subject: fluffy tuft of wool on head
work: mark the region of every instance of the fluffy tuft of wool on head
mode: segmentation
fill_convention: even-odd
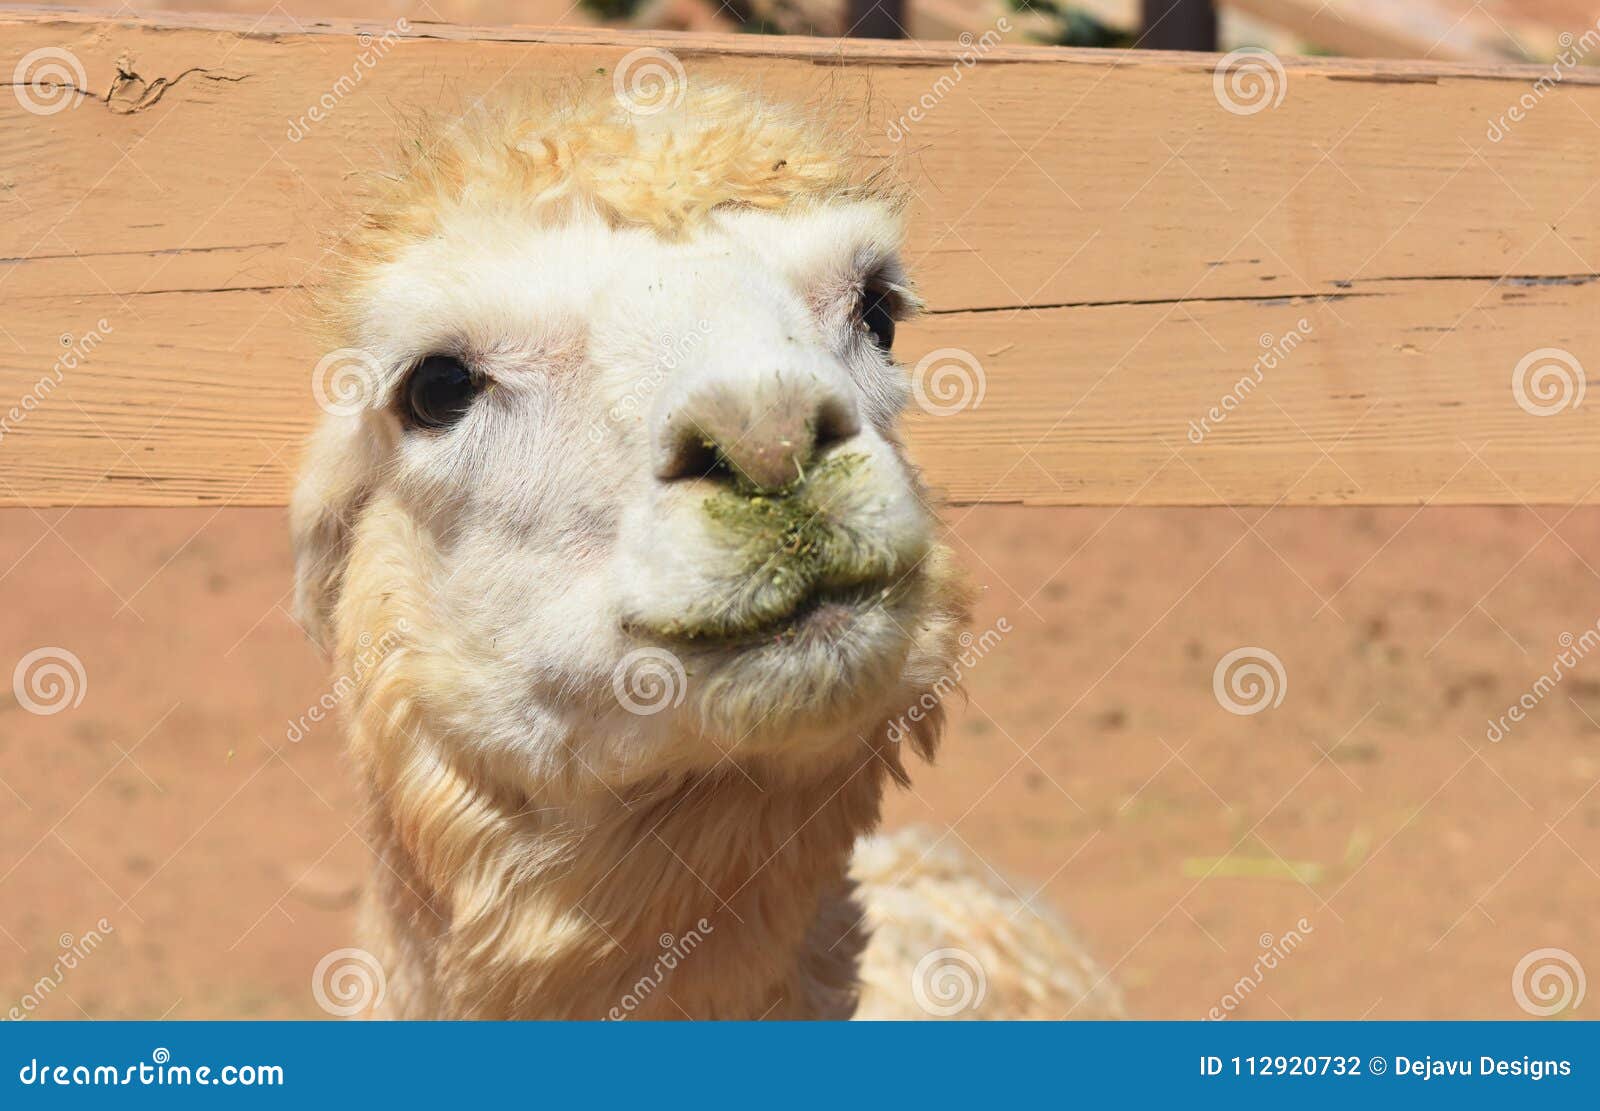
[[[859,148],[859,118],[848,124],[839,106],[825,105],[810,111],[764,100],[744,87],[689,78],[677,87],[674,101],[649,112],[634,110],[607,77],[598,76],[572,85],[518,90],[454,113],[424,116],[400,151],[401,170],[376,176],[363,199],[363,216],[335,249],[340,260],[319,306],[337,334],[345,334],[364,279],[409,245],[432,237],[455,215],[478,212],[523,218],[532,226],[551,226],[581,215],[596,215],[614,228],[638,226],[675,240],[689,234],[715,209],[738,207],[778,212],[855,198],[873,198],[899,209],[905,201],[904,186],[891,167]]]

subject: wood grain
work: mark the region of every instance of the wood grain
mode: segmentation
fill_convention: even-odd
[[[281,504],[300,438],[315,416],[303,291],[319,279],[322,233],[339,226],[351,176],[381,164],[410,108],[446,106],[494,85],[609,67],[647,43],[676,52],[694,78],[748,79],[775,96],[857,98],[883,156],[901,160],[918,190],[910,259],[932,311],[898,345],[910,373],[933,351],[961,348],[982,367],[982,400],[947,415],[914,411],[909,436],[931,479],[958,502],[1196,504],[1565,503],[1600,499],[1600,397],[1542,418],[1517,405],[1512,370],[1532,350],[1562,348],[1580,365],[1599,366],[1600,77],[1580,72],[1534,95],[1539,68],[1283,59],[1282,100],[1253,113],[1228,110],[1214,92],[1214,57],[997,46],[966,67],[958,45],[417,26],[296,142],[289,128],[354,65],[364,30],[345,24],[306,29],[220,16],[117,20],[66,13],[0,13],[0,78],[35,49],[69,50],[85,71],[74,105],[47,116],[26,111],[12,86],[0,98],[0,501],[38,505]],[[1242,393],[1266,336],[1278,340],[1306,321],[1304,342]],[[86,359],[37,397],[57,358],[105,321],[105,335]],[[1232,392],[1240,401],[1195,441],[1189,427]],[[1537,99],[1494,143],[1488,128],[1524,95]],[[14,420],[4,410],[31,396],[37,404]]]

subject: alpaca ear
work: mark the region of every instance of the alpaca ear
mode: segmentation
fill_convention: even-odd
[[[354,524],[370,496],[379,471],[390,447],[384,434],[360,414],[326,418],[309,439],[290,504],[290,529],[295,568],[295,615],[315,641],[326,650],[331,648],[331,618],[345,571]]]

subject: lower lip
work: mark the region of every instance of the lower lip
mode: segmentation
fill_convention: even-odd
[[[767,644],[781,645],[803,639],[814,643],[834,640],[846,633],[874,610],[886,606],[891,590],[881,587],[866,587],[809,597],[782,619],[773,620],[764,627],[718,636],[691,633],[679,628],[670,631],[623,623],[635,635],[675,642],[690,650],[698,649],[722,653],[751,650]]]
[[[768,632],[756,634],[756,638],[778,642],[798,637],[826,639],[846,632],[878,596],[872,593],[864,597],[824,597],[804,603],[789,617]]]
[[[858,612],[858,606],[836,600],[825,600],[797,618],[793,623],[795,627],[819,632],[824,634],[842,631],[844,627],[854,620]]]

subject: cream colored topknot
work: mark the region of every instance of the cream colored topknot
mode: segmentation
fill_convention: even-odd
[[[671,237],[686,235],[716,207],[738,206],[775,210],[852,195],[898,200],[898,187],[855,150],[854,127],[842,127],[794,107],[775,104],[735,86],[686,79],[671,90],[667,103],[640,108],[614,86],[609,75],[599,74],[576,85],[524,90],[453,116],[427,118],[404,149],[404,169],[380,176],[366,202],[365,215],[338,251],[345,262],[335,296],[411,243],[436,233],[445,215],[460,207],[525,217],[533,224],[550,224],[580,213],[594,213],[615,227],[643,227]]]

